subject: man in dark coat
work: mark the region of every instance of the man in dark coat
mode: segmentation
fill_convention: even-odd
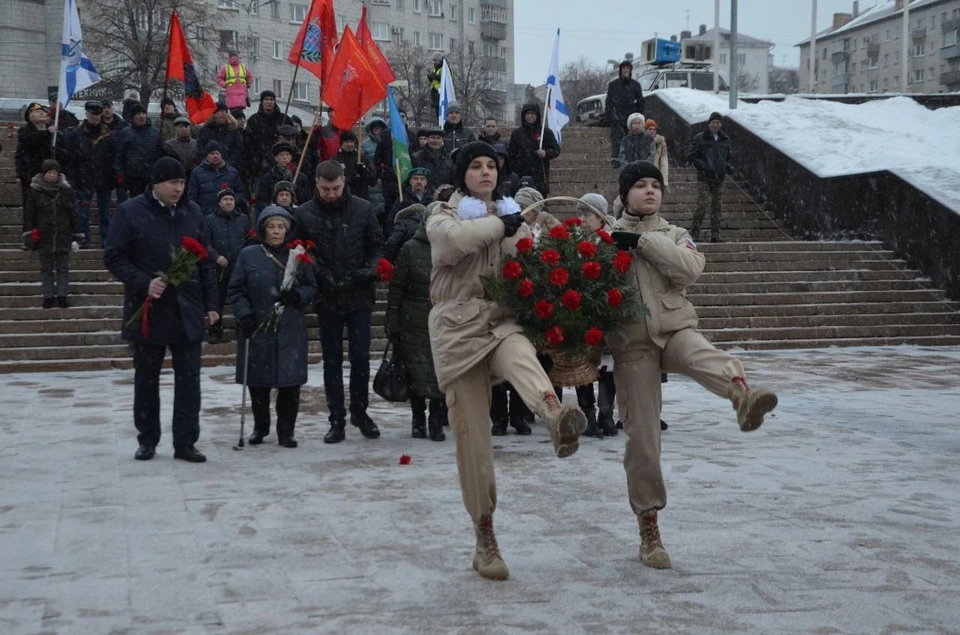
[[[257,214],[272,202],[276,184],[283,181],[293,182],[296,166],[291,164],[292,156],[295,151],[294,147],[286,143],[276,143],[272,148],[271,153],[274,158],[274,165],[269,171],[262,175],[258,181],[256,193],[256,202]],[[294,187],[297,204],[301,204],[313,198],[307,174],[301,170]]]
[[[125,187],[129,196],[133,197],[143,193],[150,181],[150,171],[160,154],[161,149],[159,131],[147,118],[146,108],[139,104],[135,104],[130,109],[133,119],[130,126],[117,133],[115,142],[114,171],[117,185]]]
[[[56,160],[64,170],[69,169],[69,153],[66,147],[64,135],[53,128],[46,110],[40,103],[30,103],[27,108],[24,117],[26,123],[17,132],[18,141],[15,153],[15,168],[16,176],[21,188],[21,203],[25,204],[33,177],[40,172],[41,164],[48,159]],[[52,142],[54,133],[57,137],[56,147]],[[31,228],[24,226],[24,232]]]
[[[453,184],[455,177],[455,168],[452,160],[444,148],[444,142],[443,131],[438,127],[430,127],[427,133],[427,146],[423,148],[412,156],[413,166],[427,169],[429,173],[429,185],[435,189],[444,184]]]
[[[491,117],[487,117],[484,121],[481,133],[478,137],[477,140],[493,145],[501,142],[501,136],[498,129],[496,118]]]
[[[100,224],[101,244],[105,241],[109,229],[111,217],[110,204],[114,178],[113,172],[114,140],[109,128],[101,122],[102,104],[97,101],[88,101],[85,105],[85,120],[78,126],[70,129],[67,134],[67,146],[71,155],[68,175],[77,194],[78,214],[84,236],[80,246],[85,249],[90,246],[89,214],[95,198],[97,202]]]
[[[313,199],[298,207],[294,213],[299,238],[314,241],[317,246],[315,253],[320,298],[316,306],[324,365],[324,383],[331,426],[324,439],[325,443],[337,443],[344,440],[346,413],[343,389],[343,329],[347,326],[350,363],[350,419],[366,438],[379,438],[379,429],[367,414],[371,334],[371,315],[375,300],[376,267],[382,240],[380,227],[369,203],[350,194],[341,165],[335,161],[325,161],[316,168],[316,192]]]
[[[642,89],[639,83],[632,78],[633,65],[631,61],[625,59],[619,66],[619,77],[609,82],[605,105],[606,119],[610,126],[611,152],[611,165],[615,168],[621,167],[619,163],[619,155],[622,139],[628,132],[627,119],[632,113],[644,113],[644,99]]]
[[[511,167],[519,177],[529,176],[533,179],[535,188],[546,197],[549,193],[550,181],[550,161],[558,157],[560,153],[560,147],[552,131],[542,125],[540,106],[534,102],[523,105],[521,114],[522,124],[512,132],[508,151]]]
[[[235,120],[228,112],[225,105],[221,102],[217,105],[217,109],[200,129],[197,138],[197,147],[202,152],[212,140],[221,145],[221,153],[225,161],[239,170],[244,159],[243,152],[244,145],[241,132]]]
[[[346,131],[341,134],[341,145],[340,149],[333,159],[341,164],[344,170],[346,181],[352,194],[370,202],[368,189],[376,183],[376,173],[371,159],[366,154],[361,158],[357,143],[357,136],[351,131]]]
[[[498,174],[502,174],[498,187],[501,194],[508,197],[515,197],[518,190],[522,187],[520,177],[514,172],[510,163],[509,152],[506,146],[502,143],[492,144],[498,156]]]
[[[100,100],[103,107],[102,116],[102,122],[114,133],[129,126],[129,122],[122,119],[119,115],[114,112],[113,102],[110,100]]]
[[[235,193],[237,206],[244,212],[247,210],[246,195],[238,170],[223,159],[221,146],[216,141],[210,141],[205,148],[206,158],[192,171],[187,195],[190,200],[198,205],[204,214],[210,214],[214,212],[217,204],[219,191],[230,188]]]
[[[429,430],[429,439],[442,442],[445,438],[443,427],[447,419],[447,409],[444,395],[438,388],[433,361],[428,322],[432,303],[430,299],[430,279],[432,268],[431,248],[423,221],[424,213],[420,212],[417,232],[401,249],[389,287],[386,329],[388,337],[405,364],[409,375],[410,402],[412,413],[412,437],[425,439]],[[427,400],[429,400],[429,421],[427,417]]]
[[[249,215],[238,208],[236,193],[228,187],[217,193],[217,202],[215,211],[205,216],[205,227],[209,240],[209,257],[217,267],[218,291],[219,302],[218,311],[222,316],[227,296],[227,287],[235,267],[237,256],[246,245],[259,243],[251,233],[252,229]],[[223,341],[223,319],[209,326],[208,343],[215,344]]]
[[[377,171],[377,175],[381,182],[381,187],[384,199],[384,206],[390,216],[389,212],[393,207],[396,201],[401,195],[394,165],[393,135],[391,130],[387,130],[382,133],[373,158],[374,167]],[[412,159],[413,154],[421,149],[421,145],[417,136],[407,125],[407,116],[405,110],[399,109],[400,117],[404,123],[406,135],[408,142],[408,151]]]
[[[397,214],[395,221],[392,226],[392,231],[385,242],[381,251],[382,257],[394,263],[401,249],[405,243],[412,239],[421,226],[424,216],[425,206],[419,203],[415,203],[401,209]]]
[[[473,131],[464,125],[462,109],[457,102],[451,102],[447,108],[447,119],[443,126],[444,136],[444,147],[447,154],[450,155],[464,145],[476,140]]]
[[[177,287],[166,284],[156,273],[169,270],[173,251],[180,248],[186,237],[207,245],[203,214],[195,204],[184,198],[185,175],[181,163],[170,156],[156,161],[151,170],[151,187],[119,206],[104,252],[104,262],[108,270],[124,285],[125,293],[121,336],[134,344],[135,389],[133,414],[140,446],[135,455],[138,460],[151,460],[161,437],[159,379],[167,347],[171,352],[174,374],[173,441],[175,458],[201,463],[207,458],[194,447],[199,435],[201,344],[207,320],[212,324],[220,320],[214,264],[207,258],[200,261],[190,280]],[[130,325],[130,320],[149,298],[141,317]]]
[[[408,175],[402,199],[397,200],[388,214],[384,234],[389,237],[384,248],[384,257],[393,262],[398,254],[401,245],[413,236],[415,229],[398,244],[393,242],[393,233],[399,212],[414,205],[425,206],[433,201],[434,190],[429,184],[429,171],[424,168],[413,168]]]
[[[732,152],[730,138],[722,130],[722,116],[715,111],[710,116],[707,130],[694,136],[687,154],[687,159],[697,169],[698,181],[698,189],[697,206],[690,231],[691,237],[695,242],[699,239],[699,233],[708,205],[710,209],[711,223],[711,242],[720,242],[720,228],[722,217],[722,200],[723,184],[726,174],[731,168]]]
[[[261,165],[265,158],[269,164],[270,156],[270,150],[277,141],[279,126],[292,124],[290,118],[283,114],[277,106],[275,92],[268,90],[261,92],[258,112],[251,116],[247,122],[248,146],[252,154],[251,165]]]

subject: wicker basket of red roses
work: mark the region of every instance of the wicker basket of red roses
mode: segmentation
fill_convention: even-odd
[[[551,356],[554,364],[549,374],[555,385],[571,387],[591,383],[598,378],[597,367],[605,337],[620,332],[619,326],[628,318],[646,313],[635,289],[625,278],[633,259],[628,252],[618,249],[607,231],[592,232],[585,229],[578,218],[574,217],[543,233],[537,239],[523,238],[516,243],[517,255],[505,258],[499,277],[485,279],[485,289],[488,297],[513,313],[527,336],[538,350]],[[525,209],[523,213],[552,201],[579,201],[570,197],[552,197]]]

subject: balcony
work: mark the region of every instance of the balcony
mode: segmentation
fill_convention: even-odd
[[[952,18],[953,19],[943,21],[941,24],[941,30],[944,34],[956,30],[960,30],[960,17]]]
[[[846,50],[841,48],[837,48],[832,51],[831,55],[831,59],[833,63],[841,63],[850,59],[850,53]]]
[[[879,56],[880,50],[880,43],[871,42],[866,45],[866,52],[867,56],[871,58],[875,58]]]
[[[917,28],[912,31],[911,36],[913,42],[918,43],[922,42],[926,40],[927,32],[927,28]]]
[[[841,88],[847,86],[850,82],[852,78],[852,73],[848,72],[844,73],[840,73],[832,77],[830,84],[832,89]]]
[[[953,59],[960,58],[960,43],[955,44],[943,47],[940,50],[940,56],[942,60],[949,60]]]
[[[506,59],[504,58],[492,56],[481,56],[481,67],[486,70],[502,72],[506,72]]]
[[[481,20],[481,35],[482,39],[495,40],[507,40],[507,30],[505,24],[488,20]]]
[[[940,73],[940,83],[952,90],[960,89],[960,69]]]

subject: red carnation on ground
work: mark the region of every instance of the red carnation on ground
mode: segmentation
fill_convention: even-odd
[[[592,242],[584,240],[580,242],[577,246],[579,253],[585,258],[591,258],[596,255],[597,251],[597,246]]]
[[[36,243],[40,240],[40,233],[38,229],[35,228],[30,231],[30,236],[32,241]]]
[[[568,290],[561,296],[561,302],[568,310],[573,311],[578,310],[581,305],[581,296],[579,292],[574,290]]]
[[[582,226],[582,221],[577,217],[571,217],[562,222],[565,227],[577,226],[578,227]]]
[[[375,269],[375,273],[379,276],[382,282],[390,282],[393,278],[394,268],[391,262],[385,258],[381,258],[378,263]]]
[[[539,320],[548,320],[553,314],[554,308],[552,303],[545,299],[541,299],[535,303],[535,311]]]
[[[620,306],[623,300],[623,294],[619,289],[613,288],[607,291],[607,300],[609,307],[616,308]]]
[[[613,238],[612,238],[611,234],[603,230],[599,230],[595,233],[607,244],[613,244],[614,242]]]
[[[311,265],[315,263],[312,258],[306,253],[301,253],[296,256],[296,260],[302,263]]]
[[[599,262],[589,261],[582,265],[582,271],[584,278],[592,280],[599,279],[602,273],[602,268]]]
[[[629,269],[632,263],[632,257],[625,251],[619,249],[611,264],[618,273],[623,274]]]
[[[564,342],[564,332],[561,326],[553,326],[546,331],[546,339],[551,346],[558,346]]]
[[[532,250],[534,246],[534,241],[530,238],[523,238],[518,240],[516,244],[516,248],[519,253],[526,253]]]
[[[412,460],[410,456],[406,454],[402,454],[399,459],[399,464],[402,465],[408,465],[412,462],[410,461]]]
[[[570,238],[570,235],[568,231],[563,225],[551,228],[548,235],[552,238],[560,240],[565,240]]]
[[[567,270],[562,268],[556,268],[551,271],[550,276],[550,283],[556,286],[565,286],[569,280],[569,274]]]
[[[205,260],[208,256],[207,250],[202,243],[191,237],[185,236],[182,240],[182,247],[188,252],[194,255],[201,261]]]
[[[505,263],[502,269],[502,275],[505,280],[514,280],[520,277],[523,273],[523,269],[519,262],[512,260]]]
[[[561,255],[559,251],[552,249],[547,249],[542,252],[541,257],[541,261],[545,264],[553,266],[560,262]]]
[[[589,346],[598,346],[602,341],[604,336],[602,331],[595,327],[590,327],[586,332],[584,336],[584,342]]]
[[[534,292],[534,286],[531,280],[525,279],[520,281],[519,286],[517,291],[517,295],[522,298],[528,298],[532,296]]]

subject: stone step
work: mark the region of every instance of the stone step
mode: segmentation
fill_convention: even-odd
[[[851,325],[759,328],[752,327],[740,328],[726,328],[713,331],[705,330],[705,334],[712,342],[731,342],[773,340],[777,341],[815,339],[821,340],[863,338],[894,338],[928,336],[954,336],[960,338],[960,324],[883,324],[881,325]]]
[[[731,351],[746,350],[820,349],[824,348],[847,347],[912,346],[916,347],[943,346],[955,346],[960,345],[960,336],[952,335],[934,335],[930,336],[874,337],[863,337],[828,339],[765,340],[748,340],[733,342],[716,342],[718,348]]]
[[[760,305],[695,305],[698,314],[702,319],[719,318],[738,320],[782,317],[786,318],[806,316],[848,316],[881,314],[888,315],[891,323],[898,319],[897,315],[907,315],[915,313],[926,313],[947,314],[960,312],[960,304],[928,298],[914,301],[898,301],[874,302],[870,301],[826,304],[798,303],[791,303]]]
[[[909,291],[920,289],[932,289],[929,282],[920,282],[913,280],[838,280],[836,281],[787,282],[766,282],[695,284],[690,289],[689,294],[706,294],[736,296],[790,294],[802,297],[808,294],[855,292],[859,293]]]
[[[920,289],[889,291],[885,290],[871,291],[859,291],[849,290],[830,292],[794,293],[738,294],[692,293],[687,295],[695,307],[720,306],[741,306],[793,304],[799,302],[822,304],[849,303],[879,303],[901,301],[915,301],[924,302],[932,300],[941,300],[945,298],[945,292],[937,289]]]
[[[794,251],[809,252],[861,252],[882,254],[883,258],[893,258],[893,252],[884,250],[881,241],[812,241],[784,240],[773,243],[765,243],[757,245],[752,245],[748,243],[705,243],[698,249],[708,255],[724,252],[769,252],[773,251],[788,252]]]
[[[0,271],[0,283],[13,283],[17,282],[30,283],[38,283],[40,280],[39,266],[36,266],[30,269]],[[105,270],[85,270],[71,269],[70,274],[71,281],[80,282],[105,282],[114,280],[112,274]]]
[[[799,283],[841,281],[899,281],[908,280],[921,282],[929,287],[930,281],[921,277],[920,272],[915,270],[904,270],[900,271],[890,270],[872,271],[855,270],[851,269],[836,271],[782,271],[724,272],[704,273],[697,281],[698,285],[709,286],[715,284],[770,283]]]
[[[880,313],[876,314],[784,316],[763,317],[747,316],[741,318],[721,317],[708,318],[702,316],[699,324],[701,329],[708,331],[735,329],[759,329],[829,327],[907,325],[922,325],[934,332],[940,333],[940,325],[960,325],[960,312],[943,312],[925,313],[917,312],[892,315]]]
[[[852,270],[892,271],[897,268],[890,263],[906,266],[906,262],[897,260],[893,261],[879,259],[871,260],[860,260],[856,256],[845,259],[833,258],[829,260],[801,260],[769,261],[760,260],[756,261],[727,261],[719,262],[708,256],[705,269],[705,273],[724,272],[779,271],[819,271]]]
[[[825,259],[837,261],[857,262],[873,260],[882,261],[893,256],[892,252],[880,251],[864,251],[860,252],[840,251],[812,251],[780,250],[775,248],[768,251],[759,251],[707,252],[706,256],[707,262],[725,263],[734,262],[751,262],[774,263],[797,261],[804,261],[810,259]],[[727,243],[732,245],[736,243]]]
[[[70,294],[78,299],[83,297],[94,296],[98,297],[114,295],[123,296],[123,285],[116,281],[99,282],[70,280]],[[26,296],[34,296],[37,292],[39,283],[6,282],[0,284],[0,305],[3,305],[5,299],[13,297]],[[386,301],[387,289],[381,285],[376,291],[376,300]]]

